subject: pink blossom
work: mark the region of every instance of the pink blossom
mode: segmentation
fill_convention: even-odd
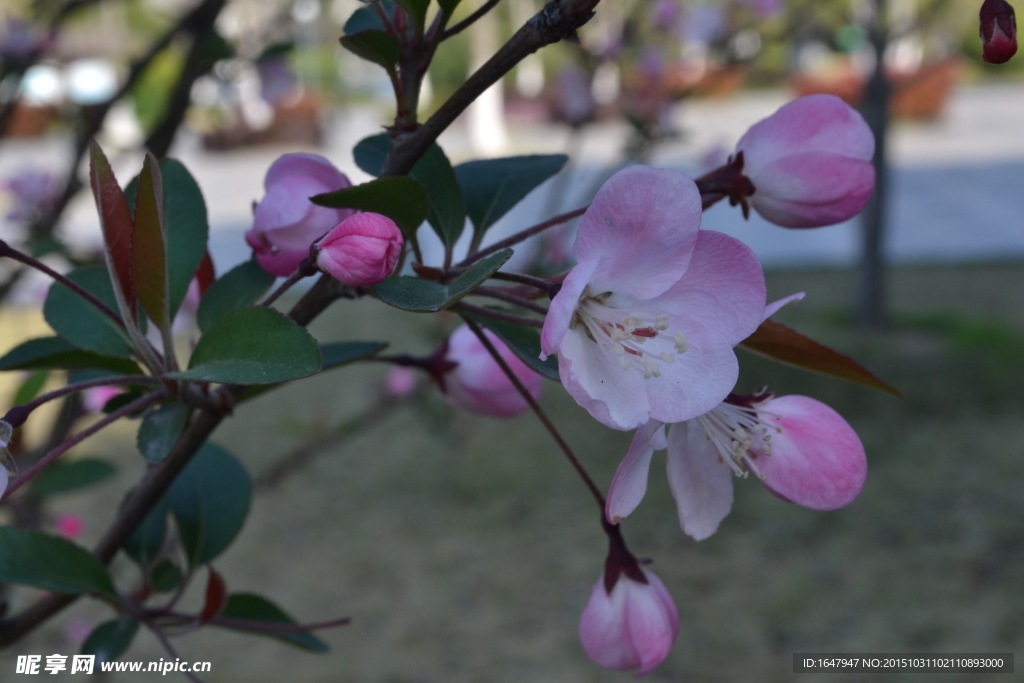
[[[385,383],[387,393],[394,398],[401,399],[406,398],[414,392],[416,387],[416,372],[410,368],[401,366],[396,366],[390,370],[386,378]]]
[[[454,331],[449,338],[445,359],[456,366],[444,374],[443,383],[446,399],[453,407],[472,413],[494,417],[511,417],[527,410],[529,405],[474,333],[466,324]],[[505,362],[535,400],[540,396],[543,386],[543,377],[531,369],[510,350],[498,337],[488,330],[484,330],[485,335]]]
[[[310,245],[355,212],[347,209],[332,209],[314,205],[309,201],[309,197],[351,186],[348,178],[322,157],[310,154],[286,154],[275,161],[268,170],[264,183],[266,193],[256,208],[253,226],[246,234],[246,241],[253,249],[258,262],[270,275],[289,276],[309,254]]]
[[[743,171],[755,188],[749,203],[766,219],[781,226],[793,228],[819,227],[844,221],[861,212],[874,189],[875,175],[871,161],[874,151],[874,137],[861,116],[836,96],[829,95],[811,95],[794,100],[750,128],[736,145],[737,153],[743,153]]]
[[[381,282],[389,277],[395,266],[404,245],[404,239],[400,230],[391,219],[376,213],[367,212],[356,214],[346,219],[330,231],[318,245],[317,266],[343,283],[354,286],[369,286]]]
[[[653,451],[668,448],[668,476],[683,531],[698,541],[711,536],[732,507],[733,497],[732,477],[753,472],[772,493],[785,500],[816,510],[833,510],[849,504],[859,493],[866,479],[867,463],[863,446],[853,429],[841,416],[825,404],[804,396],[775,397],[766,393],[743,397],[734,395],[704,416],[665,428],[653,420],[638,430],[627,454],[616,473],[609,492],[606,515],[610,522],[617,523],[637,507],[646,492],[647,477]]]
[[[624,573],[619,575],[612,589],[608,592],[604,576],[593,586],[591,597],[582,615],[579,628],[580,639],[588,656],[602,667],[619,671],[639,669],[638,677],[648,674],[667,657],[678,633],[679,619],[675,604],[662,582],[649,570],[638,568],[647,583],[638,581]]]
[[[83,405],[87,412],[94,413],[102,412],[107,403],[113,398],[123,392],[120,386],[100,386],[88,389],[83,392]]]
[[[561,382],[576,401],[601,422],[615,429],[632,429],[648,421],[679,422],[707,413],[727,395],[738,375],[738,363],[732,347],[751,334],[759,325],[765,302],[765,284],[760,264],[749,248],[725,234],[700,230],[701,198],[693,181],[681,173],[636,166],[618,172],[601,189],[582,219],[572,251],[579,264],[570,271],[552,302],[541,334],[542,358],[558,352]]]
[[[985,0],[980,10],[980,36],[983,43],[983,59],[987,62],[997,64],[1005,63],[1017,52],[1017,45],[1015,15],[1013,7],[1004,0]]]
[[[73,540],[79,536],[84,528],[84,521],[81,516],[74,514],[62,514],[57,519],[55,525],[58,535],[69,540]]]

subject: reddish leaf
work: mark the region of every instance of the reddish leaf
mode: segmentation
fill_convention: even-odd
[[[216,271],[212,259],[208,250],[207,250],[204,255],[195,275],[199,285],[200,298],[204,295],[216,280]]]
[[[210,565],[208,583],[206,588],[205,603],[203,609],[199,617],[200,624],[206,624],[219,614],[223,609],[227,600],[226,584],[220,575]]]
[[[136,206],[132,244],[132,271],[138,297],[146,313],[161,330],[166,330],[170,322],[169,317],[168,281],[162,182],[159,163],[151,154],[147,153],[137,187]]]
[[[740,344],[743,348],[759,354],[788,364],[859,383],[891,393],[897,396],[903,396],[899,391],[882,381],[852,359],[829,348],[785,326],[766,319],[754,333]]]
[[[100,218],[109,260],[109,267],[113,268],[112,279],[119,286],[129,310],[134,316],[136,295],[132,273],[132,243],[133,219],[123,193],[105,155],[97,143],[93,139],[90,143],[90,181]]]

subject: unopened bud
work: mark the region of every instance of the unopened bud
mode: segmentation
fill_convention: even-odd
[[[995,64],[1002,64],[1009,60],[1017,51],[1017,44],[1014,8],[1004,0],[985,0],[980,10],[980,35],[983,45],[983,57],[984,61]]]
[[[319,251],[315,261],[318,267],[345,284],[353,286],[368,286],[382,282],[392,273],[405,241],[401,232],[392,220],[380,214],[366,212],[357,214],[343,221],[332,230],[318,243]]]

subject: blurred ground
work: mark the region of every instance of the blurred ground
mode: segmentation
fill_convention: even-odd
[[[744,356],[743,390],[766,383],[781,393],[805,393],[830,403],[854,425],[867,447],[871,470],[863,494],[845,510],[822,514],[778,501],[753,480],[737,481],[737,503],[717,534],[700,544],[681,535],[661,466],[654,466],[648,498],[625,524],[626,537],[635,553],[649,557],[680,608],[682,627],[676,648],[647,681],[833,681],[837,677],[790,674],[795,651],[896,652],[1024,652],[1024,459],[1024,298],[1024,265],[901,267],[894,272],[891,287],[895,326],[888,332],[860,333],[844,324],[854,279],[846,270],[796,270],[769,274],[771,298],[805,289],[808,299],[780,314],[781,320],[853,356],[906,393],[902,399]],[[454,415],[432,394],[322,455],[272,489],[257,495],[244,533],[216,564],[232,591],[259,591],[305,622],[352,615],[352,625],[321,634],[333,647],[326,657],[307,654],[277,643],[209,629],[175,641],[185,659],[212,661],[209,683],[339,682],[426,683],[625,681],[625,675],[602,671],[586,658],[576,639],[577,620],[604,560],[604,544],[592,502],[544,431],[527,415],[504,422]],[[367,365],[344,369],[278,391],[242,408],[213,435],[256,474],[311,437],[364,410],[380,393],[384,368]],[[429,318],[402,314],[365,302],[340,302],[312,328],[319,340],[394,339],[396,350],[426,351],[435,328]],[[91,544],[110,518],[111,505],[142,471],[131,424],[101,434],[75,451],[118,462],[119,480],[85,494],[62,498],[55,512],[80,512],[88,519],[84,543]],[[556,384],[549,384],[542,402],[603,486],[607,486],[630,437],[598,427]],[[82,602],[14,649],[0,653],[0,671],[13,672],[15,654],[73,652],[63,633],[71,619],[108,619],[105,608]],[[41,329],[30,311],[0,311],[0,350]],[[149,635],[140,634],[127,659],[156,660],[166,655]],[[922,676],[846,675],[850,681],[923,681]],[[123,559],[114,569],[128,585],[133,567]],[[977,676],[950,674],[943,681],[968,682]],[[193,590],[185,602],[195,608],[201,599]]]

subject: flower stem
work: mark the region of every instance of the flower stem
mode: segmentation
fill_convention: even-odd
[[[547,315],[548,309],[529,300],[511,293],[507,290],[515,288],[490,287],[485,285],[478,287],[469,294],[473,295],[487,297],[511,303],[517,306],[528,309],[543,315]]]
[[[499,271],[490,275],[491,279],[513,282],[534,287],[548,294],[549,298],[554,296],[561,287],[561,282],[553,282],[540,278],[523,274]]]
[[[452,307],[456,310],[481,316],[497,319],[516,324],[524,325],[537,328],[543,328],[543,321],[533,318],[513,314],[461,302]]]
[[[4,495],[9,495],[14,492],[60,456],[79,443],[119,419],[136,411],[144,408],[166,397],[168,393],[162,389],[153,393],[143,396],[113,412],[89,427],[77,433],[52,450],[41,458],[10,483]]]
[[[559,215],[521,231],[484,249],[471,254],[458,265],[458,267],[465,267],[491,254],[519,243],[526,239],[555,226],[562,224],[584,214],[589,207],[589,205]]]
[[[11,408],[2,419],[13,427],[20,427],[35,409],[48,402],[66,395],[101,386],[140,384],[158,384],[162,381],[157,377],[146,375],[128,375],[126,376],[111,376],[67,385],[51,392],[41,395],[29,403]]]
[[[469,318],[464,316],[465,321],[493,358],[554,439],[595,499],[603,517],[606,503],[604,496],[571,448],[539,405],[499,353],[476,322]]]

